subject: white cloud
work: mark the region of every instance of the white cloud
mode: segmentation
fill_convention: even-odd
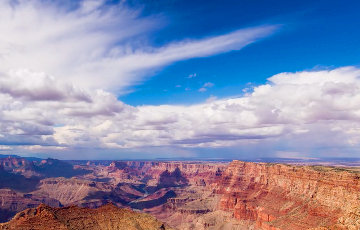
[[[262,85],[254,88],[254,92],[244,97],[210,101],[204,104],[189,106],[144,106],[136,107],[126,121],[117,119],[113,117],[108,125],[101,129],[103,146],[114,148],[134,148],[146,145],[153,146],[206,147],[218,147],[242,145],[257,145],[271,141],[275,152],[278,148],[284,148],[284,142],[291,149],[302,151],[310,151],[321,147],[326,150],[360,145],[358,135],[360,128],[358,121],[360,117],[360,100],[359,96],[360,89],[359,70],[352,67],[331,70],[312,72],[285,73],[269,78],[269,84]],[[83,127],[83,131],[87,130]]]
[[[13,149],[9,146],[4,146],[0,145],[0,151],[6,150],[10,150]]]
[[[218,97],[211,95],[210,97],[206,99],[206,102],[209,103],[214,101],[218,99]]]
[[[113,94],[103,91],[80,91],[67,85],[59,87],[60,83],[54,79],[48,84],[49,78],[37,73],[23,72],[19,75],[9,75],[8,78],[34,78],[34,87],[43,87],[45,92],[55,89],[61,96],[70,91],[76,96],[78,91],[87,96],[88,100],[70,96],[70,99],[51,101],[0,91],[0,146],[23,146],[27,150],[37,150],[87,148],[122,149],[130,148],[163,147],[185,148],[189,147],[204,148],[238,146],[267,146],[266,151],[281,152],[296,152],[300,156],[307,156],[304,152],[321,150],[329,155],[340,150],[354,153],[360,146],[360,77],[360,70],[354,67],[346,67],[332,70],[299,72],[278,74],[268,79],[269,83],[255,87],[253,92],[242,97],[227,99],[212,99],[203,104],[187,106],[171,105],[133,107],[120,102]],[[18,85],[21,90],[31,86],[24,84]]]
[[[61,83],[56,81],[53,76],[50,76],[42,72],[38,73],[33,72],[26,69],[19,69],[10,71],[6,74],[0,75],[0,93],[7,94],[14,98],[19,98],[23,100],[46,101],[60,101],[64,100],[69,101],[83,101],[90,102],[90,96],[83,91],[70,85]]]
[[[207,83],[204,83],[202,87],[197,91],[202,92],[206,92],[208,88],[210,88],[214,86],[214,83],[209,82],[205,82]]]
[[[214,86],[214,83],[209,82],[205,82],[207,83],[204,83],[203,87],[208,88],[210,88]]]
[[[87,88],[100,88],[120,92],[125,92],[126,88],[141,81],[153,70],[180,60],[199,57],[205,57],[234,50],[238,50],[250,43],[270,34],[275,30],[276,26],[262,26],[235,31],[224,35],[216,36],[195,40],[188,39],[170,43],[162,47],[151,47],[144,39],[148,33],[160,27],[163,22],[160,16],[141,17],[139,11],[129,9],[123,4],[113,5],[105,4],[104,1],[84,0],[77,5],[73,3],[71,6],[61,6],[54,1],[31,0],[27,1],[16,1],[6,0],[0,2],[0,63],[0,72],[7,72],[11,69],[28,69],[48,74],[62,80]],[[195,77],[196,73],[189,76]]]
[[[192,73],[194,74],[188,74],[190,75],[186,78],[195,78],[197,75],[197,73]]]

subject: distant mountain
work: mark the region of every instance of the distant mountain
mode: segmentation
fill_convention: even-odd
[[[49,159],[38,161],[31,161],[26,158],[9,156],[5,158],[0,158],[0,166],[2,166],[4,170],[10,173],[20,174],[28,178],[33,177],[43,178],[56,177],[63,177],[68,178],[79,175],[83,175],[88,173],[91,171],[76,168],[71,164],[64,161],[49,158]]]
[[[80,169],[74,169],[74,166],[64,161],[49,158],[45,160],[42,160],[39,164],[35,164],[34,170],[38,173],[44,177],[63,177],[68,178],[79,175],[83,175],[88,173],[91,171]]]
[[[18,158],[21,156],[13,155],[6,155],[0,154],[0,158],[6,158],[11,157]]]
[[[17,158],[23,158],[29,161],[35,161],[39,162],[43,160],[42,158],[32,157],[23,157],[16,155],[8,155],[0,154],[0,159],[5,158],[10,158],[8,157]]]

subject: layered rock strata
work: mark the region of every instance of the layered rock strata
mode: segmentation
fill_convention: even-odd
[[[129,179],[133,178],[142,179],[144,178],[148,180],[154,179],[155,183],[159,181],[161,174],[165,172],[165,171],[172,172],[179,170],[183,176],[187,179],[189,184],[193,185],[204,186],[211,184],[218,180],[222,173],[227,167],[227,163],[217,162],[177,162],[175,161],[171,162],[149,161],[125,161],[121,162],[117,161],[110,164],[105,171],[109,174],[106,175],[110,176],[115,177],[123,179]]]
[[[220,203],[220,209],[232,212],[234,218],[241,220],[250,220],[255,222],[257,227],[261,229],[272,230],[281,230],[285,229],[294,230],[299,230],[323,227],[327,229],[360,229],[359,206],[360,208],[360,178],[358,173],[349,170],[316,166],[294,166],[279,164],[254,163],[237,161],[233,161],[224,172],[222,177],[217,186],[217,193],[222,195]]]

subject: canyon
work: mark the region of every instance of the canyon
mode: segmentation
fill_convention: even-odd
[[[20,220],[18,214],[11,220],[15,213],[31,209],[25,213],[33,213],[37,206],[49,211],[53,215],[61,211],[64,216],[69,206],[75,208],[80,215],[96,210],[108,209],[109,203],[114,204],[109,208],[130,209],[137,215],[147,214],[155,217],[159,222],[175,229],[237,229],[290,230],[313,229],[321,230],[328,229],[360,229],[360,168],[354,167],[302,164],[247,162],[235,160],[231,162],[195,161],[114,161],[110,163],[97,161],[81,162],[69,162],[52,159],[33,161],[17,157],[0,158],[0,181],[6,181],[0,184],[0,216],[2,222],[9,221],[2,226],[15,226]],[[19,186],[16,180],[27,186]],[[31,216],[32,220],[41,221],[37,219]],[[9,182],[11,177],[14,183]]]

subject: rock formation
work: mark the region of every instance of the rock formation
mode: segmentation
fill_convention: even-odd
[[[349,170],[317,166],[295,166],[280,164],[253,163],[237,161],[233,161],[226,170],[223,175],[217,186],[217,193],[222,194],[220,205],[220,209],[232,212],[234,217],[239,220],[247,220],[254,221],[259,229],[274,230],[283,229],[296,230],[324,227],[324,229],[360,229],[360,218],[359,214],[360,200],[360,178],[358,173]]]
[[[106,172],[107,175],[115,178],[128,179],[145,179],[151,183],[155,186],[159,181],[161,174],[167,171],[170,173],[174,172],[179,173],[187,180],[186,183],[193,184],[202,185],[211,184],[215,182],[221,176],[221,172],[225,170],[227,166],[227,163],[217,162],[180,162],[174,161],[170,162],[150,161],[130,161],[122,162],[116,161],[112,163],[102,173],[103,176]]]
[[[158,187],[161,188],[182,186],[186,186],[188,184],[188,180],[187,179],[182,173],[179,168],[176,168],[173,172],[169,172],[168,170],[163,171],[160,175],[158,183]]]
[[[0,158],[0,165],[2,169],[8,172],[13,173],[20,174],[28,178],[33,177],[45,178],[54,177],[64,177],[69,178],[75,176],[83,175],[92,171],[81,169],[77,169],[67,162],[55,159],[48,159],[37,162],[30,161],[20,157],[7,157],[5,158]]]
[[[26,177],[40,176],[40,174],[36,172],[35,171],[35,166],[32,162],[20,157],[7,157],[5,158],[0,158],[0,164],[3,168],[5,170],[9,172],[21,174]]]
[[[10,221],[0,225],[0,230],[27,230],[31,229],[42,230],[67,230],[71,229],[76,230],[111,230],[115,229],[138,230],[164,230],[169,229],[166,225],[147,214],[139,213],[130,210],[118,208],[112,204],[108,204],[96,209],[82,208],[76,206],[72,206],[63,208],[53,208],[42,204],[35,208],[27,209],[19,213]]]
[[[107,183],[103,182],[97,182],[88,180],[72,178],[70,179],[60,177],[58,178],[49,178],[41,180],[39,184],[39,189],[32,193],[53,198],[60,201],[64,206],[71,205],[77,205],[91,207],[98,207],[109,202],[115,203],[119,205],[123,205],[141,196],[140,192],[137,196],[135,191],[125,185],[121,185],[117,186]]]

